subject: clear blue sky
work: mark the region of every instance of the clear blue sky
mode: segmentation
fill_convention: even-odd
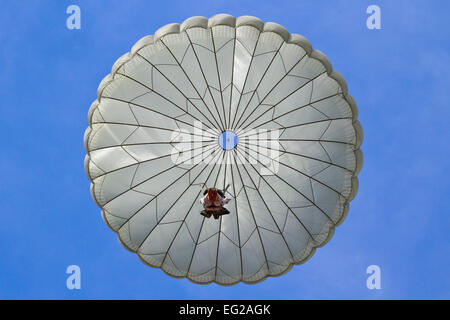
[[[24,298],[31,299],[314,299],[387,299],[450,298],[450,173],[449,123],[450,115],[450,54],[449,1],[312,1],[217,0],[197,1],[90,1],[86,0],[30,1],[2,0],[0,15],[0,132],[3,137],[0,160],[0,299]],[[350,92],[356,99],[365,136],[363,148],[365,162],[360,176],[360,188],[345,222],[337,228],[334,237],[304,265],[294,267],[288,274],[253,285],[240,284],[232,287],[196,285],[185,279],[174,279],[141,263],[135,255],[125,250],[101,219],[100,210],[91,199],[88,179],[83,170],[83,134],[87,124],[87,111],[96,94],[97,86],[119,56],[128,51],[137,40],[168,23],[180,22],[193,15],[211,16],[217,13],[257,16],[263,20],[280,23],[293,33],[303,34],[317,48],[327,55],[335,68],[346,78]],[[81,290],[66,290],[66,267],[72,263],[81,267]],[[366,285],[366,267],[373,264],[381,266],[381,290],[367,290]],[[81,30],[68,30],[66,8],[73,3],[81,7]],[[371,3],[381,7],[381,30],[368,30],[366,9]]]

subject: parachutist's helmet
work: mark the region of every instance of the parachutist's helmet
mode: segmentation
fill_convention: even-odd
[[[216,189],[210,188],[208,191],[208,199],[211,201],[216,201],[218,197],[218,193]]]

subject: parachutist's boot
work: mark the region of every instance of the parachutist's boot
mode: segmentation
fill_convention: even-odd
[[[206,217],[206,218],[210,218],[211,217],[211,213],[208,213],[204,210],[203,210],[199,213],[202,215]]]

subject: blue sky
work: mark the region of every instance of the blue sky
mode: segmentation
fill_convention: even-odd
[[[0,131],[3,138],[0,160],[0,299],[450,299],[450,204],[449,120],[450,116],[450,29],[448,23],[449,1],[262,1],[175,1],[86,1],[69,0],[25,1],[3,0],[0,15]],[[96,94],[97,86],[119,56],[128,51],[137,40],[156,31],[160,26],[196,15],[211,16],[217,13],[257,16],[263,20],[280,23],[293,33],[303,34],[318,49],[326,54],[334,66],[347,80],[349,91],[356,99],[364,132],[364,166],[360,176],[360,188],[345,222],[337,228],[334,237],[304,265],[294,267],[288,274],[253,285],[240,284],[232,287],[195,285],[187,280],[172,279],[158,269],[152,269],[140,262],[136,256],[123,248],[112,231],[102,221],[99,209],[91,199],[88,179],[83,170],[83,135],[87,124],[87,111]],[[81,267],[81,290],[67,290],[65,269],[72,263]],[[73,3],[81,7],[81,30],[68,30],[66,8]],[[381,267],[381,290],[368,290],[366,268],[373,263]],[[366,9],[371,3],[381,7],[381,30],[368,30]]]

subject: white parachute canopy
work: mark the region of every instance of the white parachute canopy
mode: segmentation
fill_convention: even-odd
[[[357,118],[357,108],[341,75],[333,70],[325,55],[314,49],[304,37],[290,33],[280,25],[247,16],[237,18],[222,14],[211,18],[191,17],[181,24],[171,24],[140,40],[114,64],[111,72],[98,87],[98,97],[89,110],[89,126],[85,135],[86,158],[85,169],[91,181],[92,196],[102,210],[102,216],[109,227],[117,233],[122,244],[137,254],[142,261],[175,277],[186,277],[196,283],[214,282],[225,285],[242,282],[253,283],[288,272],[293,264],[303,263],[321,246],[331,238],[335,226],[343,221],[358,187],[357,175],[362,166],[362,130]],[[199,200],[208,186],[223,189],[228,185],[226,196],[232,200],[225,206],[231,213],[216,219],[207,219],[199,213],[203,208]]]

